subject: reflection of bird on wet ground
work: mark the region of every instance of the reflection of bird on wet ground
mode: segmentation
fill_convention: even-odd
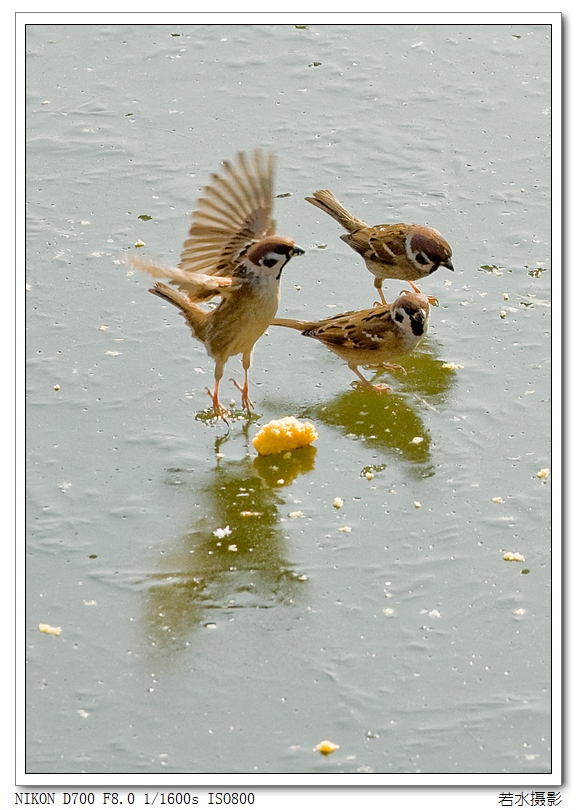
[[[215,384],[213,392],[209,391],[215,414],[223,418],[228,414],[219,399],[219,386],[226,363],[231,356],[241,354],[244,371],[244,383],[242,387],[235,382],[242,394],[242,405],[249,412],[252,406],[248,393],[248,376],[254,345],[268,327],[278,308],[282,270],[290,259],[305,252],[290,238],[276,235],[272,212],[274,159],[257,149],[251,159],[240,153],[235,165],[225,160],[221,174],[213,174],[211,182],[204,190],[192,219],[189,235],[185,242],[178,267],[165,267],[153,261],[134,256],[127,259],[133,266],[158,278],[166,278],[178,286],[180,292],[159,282],[149,291],[180,309],[195,337],[201,341],[215,362]],[[208,300],[218,294],[222,299],[216,308],[206,312],[197,302]]]
[[[426,333],[428,326],[430,308],[428,298],[420,292],[403,291],[394,303],[359,311],[353,311],[315,321],[310,321],[276,318],[271,324],[299,330],[302,335],[316,339],[344,360],[361,381],[361,385],[379,391],[387,391],[391,388],[385,384],[372,385],[357,368],[362,365],[379,366],[387,369],[405,371],[403,367],[389,361],[409,353],[416,348]]]
[[[382,304],[386,304],[382,289],[383,279],[395,279],[414,281],[434,273],[441,265],[453,271],[451,246],[436,229],[426,226],[400,223],[371,226],[349,213],[329,190],[317,190],[312,196],[305,199],[332,217],[348,232],[339,237],[363,258],[369,271],[375,276],[374,285],[379,294]]]

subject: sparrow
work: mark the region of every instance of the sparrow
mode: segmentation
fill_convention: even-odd
[[[452,251],[448,243],[438,231],[428,226],[401,223],[372,226],[350,214],[335,197],[331,191],[325,189],[314,192],[313,196],[305,199],[334,218],[348,233],[341,235],[341,239],[362,256],[368,269],[375,277],[374,285],[378,292],[383,305],[387,303],[382,291],[383,279],[388,278],[414,281],[431,274],[441,266],[454,270],[451,259]]]
[[[248,375],[255,343],[269,326],[278,309],[282,269],[291,258],[305,253],[291,238],[275,234],[275,224],[272,218],[274,157],[257,149],[249,158],[241,151],[234,162],[224,161],[221,172],[213,174],[198,203],[177,267],[168,267],[151,260],[130,256],[127,261],[133,266],[154,276],[169,279],[178,289],[159,282],[148,291],[178,308],[190,327],[194,337],[203,343],[209,356],[215,361],[215,382],[213,391],[208,390],[215,415],[226,421],[228,412],[219,399],[219,387],[228,358],[241,354],[245,380],[242,387],[233,380],[242,395],[242,406],[249,412],[254,407],[248,395]],[[208,301],[218,295],[221,301],[209,311],[198,303]]]
[[[300,331],[302,335],[316,339],[348,363],[349,368],[359,377],[360,385],[382,392],[390,391],[390,386],[383,384],[375,385],[369,382],[359,370],[360,365],[373,365],[406,373],[404,367],[388,361],[398,356],[410,353],[419,343],[427,332],[430,309],[428,298],[409,282],[415,291],[403,291],[394,303],[357,311],[352,311],[315,321],[275,318],[271,325],[288,327]]]

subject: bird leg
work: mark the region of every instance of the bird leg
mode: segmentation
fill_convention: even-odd
[[[214,393],[208,388],[206,389],[208,393],[212,400],[214,413],[217,417],[221,418],[224,422],[228,424],[226,418],[229,414],[229,411],[220,403],[218,395],[219,386],[220,378],[215,379]]]
[[[375,278],[374,285],[378,292],[381,300],[380,302],[376,302],[372,305],[375,307],[388,305],[387,304],[386,300],[382,291],[382,286],[383,280],[379,278]]]
[[[432,306],[439,306],[439,299],[434,296],[426,296],[427,299]],[[423,294],[422,292],[413,281],[407,280],[413,289],[414,292],[418,294]],[[401,293],[407,292],[411,292],[406,290]]]
[[[231,380],[237,389],[241,391],[242,397],[241,396],[242,407],[246,409],[249,414],[250,414],[251,409],[254,409],[254,404],[250,399],[248,395],[248,369],[245,369],[245,374],[244,385],[241,387],[237,382],[237,381],[231,378]]]
[[[380,393],[385,393],[392,390],[391,387],[383,383],[379,384],[373,384],[368,381],[362,374],[356,366],[349,365],[349,368],[360,378],[360,384],[356,381],[352,382],[353,387],[367,387]]]

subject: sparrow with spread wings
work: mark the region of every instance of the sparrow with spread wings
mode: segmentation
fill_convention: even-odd
[[[272,215],[273,199],[274,156],[257,149],[249,156],[239,152],[235,162],[224,161],[221,172],[214,174],[199,200],[177,267],[166,267],[154,261],[132,255],[127,259],[131,265],[156,277],[168,279],[176,288],[159,282],[149,291],[177,307],[191,328],[193,336],[203,343],[209,356],[215,361],[215,378],[214,391],[209,390],[215,415],[225,419],[229,411],[219,401],[219,388],[226,363],[231,356],[241,354],[244,371],[244,383],[242,387],[233,380],[242,395],[242,406],[249,412],[253,406],[248,393],[248,374],[251,364],[254,345],[271,323],[278,309],[282,270],[291,258],[305,253],[291,238],[277,235]],[[219,295],[221,300],[214,309],[208,310],[198,304]]]

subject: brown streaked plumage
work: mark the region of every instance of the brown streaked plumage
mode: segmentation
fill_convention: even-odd
[[[291,238],[274,234],[274,222],[272,218],[274,158],[258,149],[249,157],[240,152],[235,163],[225,161],[220,174],[213,174],[198,203],[181,255],[178,267],[165,267],[154,261],[131,256],[128,260],[133,266],[157,278],[166,278],[177,286],[178,290],[159,282],[149,291],[177,307],[188,323],[194,336],[204,344],[208,354],[215,362],[215,384],[213,392],[209,391],[215,414],[225,419],[227,411],[219,402],[219,386],[228,358],[241,353],[244,371],[244,386],[235,384],[242,394],[242,405],[248,412],[253,406],[248,394],[248,376],[254,345],[268,327],[278,308],[281,273],[287,262],[294,256],[304,253]],[[221,299],[216,308],[207,311],[197,304],[218,295]]]
[[[305,199],[335,219],[348,232],[339,237],[364,259],[368,269],[375,277],[374,285],[378,292],[382,303],[386,304],[382,289],[383,280],[387,278],[413,281],[431,274],[442,265],[453,271],[451,247],[441,234],[433,228],[426,226],[400,223],[371,226],[348,212],[331,191],[325,189],[314,192],[313,196]]]
[[[391,389],[386,384],[372,385],[357,368],[362,365],[375,365],[394,370],[404,371],[403,367],[390,361],[410,352],[419,344],[427,331],[430,310],[428,298],[419,292],[403,291],[394,303],[368,309],[348,312],[316,321],[309,321],[275,318],[271,324],[299,330],[302,335],[316,339],[344,360],[360,380],[362,385],[380,391],[386,391]]]

